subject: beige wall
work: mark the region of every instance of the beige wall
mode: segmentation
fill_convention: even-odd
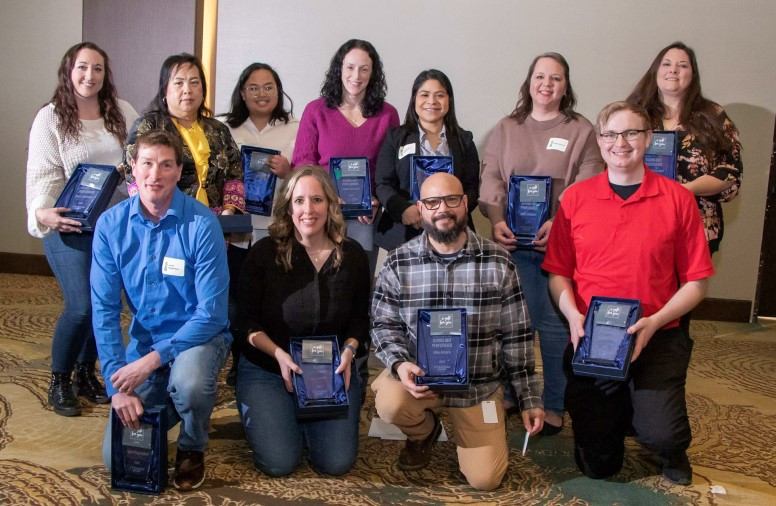
[[[739,127],[744,148],[745,180],[739,197],[725,208],[727,229],[720,253],[714,257],[718,272],[709,291],[712,297],[754,300],[776,100],[776,37],[768,20],[776,20],[776,1],[760,0],[743,2],[654,0],[650,1],[560,0],[553,2],[499,0],[371,1],[354,0],[335,2],[267,0],[261,3],[261,24],[243,21],[256,9],[253,0],[220,1],[216,109],[223,112],[228,104],[228,96],[241,69],[252,61],[264,61],[275,66],[295,104],[295,114],[300,116],[306,103],[317,96],[328,62],[338,46],[350,37],[366,38],[376,46],[383,60],[389,83],[388,99],[404,116],[414,76],[424,68],[435,67],[447,72],[455,88],[457,116],[463,127],[472,130],[481,152],[492,125],[515,106],[518,91],[532,57],[546,51],[560,51],[570,62],[572,83],[579,98],[578,111],[593,119],[603,105],[626,96],[661,47],[681,38],[698,52],[704,94],[723,105]]]
[[[1,116],[3,120],[0,126],[0,175],[2,179],[0,206],[0,251],[19,253],[42,253],[41,241],[28,235],[26,231],[25,188],[26,151],[30,126],[39,108],[50,99],[56,85],[56,73],[62,56],[69,47],[81,41],[82,29],[82,0],[3,0],[3,14],[0,18],[0,52],[3,64],[0,91]]]

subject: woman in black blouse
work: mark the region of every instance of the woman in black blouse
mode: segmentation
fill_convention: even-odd
[[[317,167],[304,166],[294,170],[277,194],[268,236],[251,247],[242,271],[238,300],[238,336],[242,341],[243,358],[238,365],[236,396],[240,414],[256,465],[265,475],[280,476],[291,474],[300,462],[303,446],[307,445],[310,464],[317,472],[333,475],[346,474],[355,462],[358,446],[358,426],[361,401],[360,382],[351,377],[355,351],[361,342],[368,338],[370,281],[367,257],[360,245],[346,236],[345,224],[336,193],[327,174]],[[336,372],[343,374],[349,402],[347,418],[306,421],[297,420],[291,372],[304,373],[289,353],[289,337],[336,335],[341,354],[341,363]]]

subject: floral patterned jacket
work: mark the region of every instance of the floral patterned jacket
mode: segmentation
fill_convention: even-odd
[[[696,196],[704,228],[711,252],[717,251],[724,232],[724,226],[722,208],[722,203],[730,201],[737,196],[741,185],[743,168],[740,154],[741,148],[738,131],[734,123],[730,120],[721,106],[715,104],[718,115],[718,119],[731,145],[730,149],[714,153],[711,160],[698,144],[694,133],[683,130],[682,124],[677,126],[679,141],[677,157],[677,181],[683,184],[696,179],[704,175],[710,175],[724,181],[733,181],[731,187],[714,196]]]
[[[227,127],[220,121],[207,117],[201,117],[200,122],[210,147],[209,166],[205,188],[210,206],[215,213],[219,213],[225,208],[232,208],[240,212],[245,212],[245,205],[242,164],[239,151]],[[159,111],[152,111],[143,115],[136,120],[128,135],[125,147],[124,167],[130,197],[137,193],[137,185],[132,175],[130,162],[136,151],[136,138],[141,134],[154,129],[164,130],[178,137],[183,145],[183,160],[182,175],[177,187],[187,195],[195,196],[199,186],[194,159],[189,148],[183,140],[169,115]]]

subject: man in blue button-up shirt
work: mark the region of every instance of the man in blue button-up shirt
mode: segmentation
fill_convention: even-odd
[[[223,237],[215,216],[207,207],[182,193],[176,186],[181,174],[181,143],[166,132],[153,131],[138,137],[132,170],[138,184],[139,195],[108,210],[99,220],[95,231],[91,274],[93,323],[103,375],[113,408],[124,426],[137,428],[145,406],[162,405],[167,407],[168,419],[181,424],[173,485],[182,490],[196,489],[204,479],[204,451],[208,441],[209,420],[216,400],[216,378],[224,362],[232,338],[229,333],[227,315],[229,278]],[[133,317],[129,330],[130,343],[124,348],[120,323],[122,288]],[[110,422],[102,450],[105,463],[110,468]]]

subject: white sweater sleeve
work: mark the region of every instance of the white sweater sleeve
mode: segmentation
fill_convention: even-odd
[[[50,234],[53,230],[38,223],[35,213],[37,209],[53,207],[67,180],[60,149],[60,141],[53,106],[49,104],[41,109],[36,116],[30,131],[28,150],[26,186],[27,227],[30,234],[35,237],[42,238]]]

